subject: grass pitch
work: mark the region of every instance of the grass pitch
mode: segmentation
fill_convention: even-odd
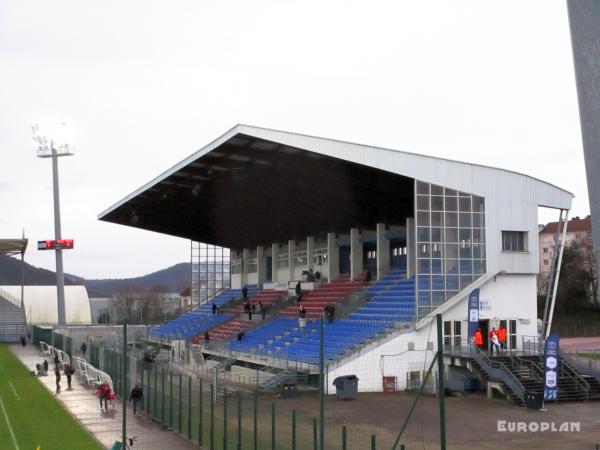
[[[101,450],[102,448],[94,438],[83,428],[79,424],[11,352],[8,346],[0,344],[0,449],[5,450]]]

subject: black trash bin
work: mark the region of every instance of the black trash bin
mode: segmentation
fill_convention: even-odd
[[[351,400],[356,399],[357,395],[358,387],[358,378],[356,375],[338,376],[333,382],[333,384],[336,388],[336,395],[338,399],[347,400]]]
[[[543,392],[534,392],[530,391],[525,393],[525,398],[526,408],[533,410],[539,410],[543,408],[543,404],[544,396]]]
[[[296,384],[292,383],[287,383],[283,385],[283,389],[281,393],[281,398],[295,398],[298,396],[298,392]]]

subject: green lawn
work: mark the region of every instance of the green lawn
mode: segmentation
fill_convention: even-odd
[[[600,360],[600,353],[578,353],[577,356],[594,360]]]
[[[39,450],[101,450],[102,448],[92,436],[86,431],[79,424],[11,352],[8,346],[0,344],[0,449],[5,450],[36,450],[39,445]],[[16,447],[13,438],[13,434],[16,441]]]

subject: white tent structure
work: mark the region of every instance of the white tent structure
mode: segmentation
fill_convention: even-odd
[[[28,325],[45,324],[51,325],[58,324],[57,309],[57,293],[56,286],[24,286],[24,307],[27,323]],[[65,286],[66,320],[68,325],[86,325],[91,324],[91,318],[90,303],[87,291],[84,286]],[[0,286],[0,292],[6,292],[10,297],[21,300],[21,286]]]

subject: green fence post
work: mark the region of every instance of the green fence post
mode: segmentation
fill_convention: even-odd
[[[313,450],[318,450],[318,446],[317,429],[317,417],[313,418]]]
[[[161,375],[161,423],[166,424],[165,407],[165,368],[162,368]]]
[[[253,410],[254,408],[253,415],[253,448],[254,450],[258,450],[258,428],[257,424],[258,402],[258,391],[256,391],[255,390]]]
[[[442,333],[443,327],[441,314],[436,314],[437,322],[437,349],[438,371],[438,392],[439,410],[440,432],[440,450],[446,450],[445,412],[445,381],[444,379],[445,375],[443,357],[443,337]]]
[[[142,392],[144,393],[143,400],[143,410],[147,413],[149,413],[150,397],[151,393],[150,384],[150,373],[145,371],[144,370],[143,365],[142,367]],[[143,388],[144,382],[144,373],[146,373],[146,389],[145,392]]]
[[[199,446],[203,446],[203,382],[201,377],[199,380],[199,426],[198,424],[199,430],[199,435],[198,440]]]
[[[188,439],[192,440],[192,380],[191,376],[188,375]]]
[[[324,450],[325,446],[324,441],[324,422],[325,418],[324,413],[324,347],[324,324],[323,317],[321,317],[319,325],[319,331],[320,335],[319,340],[319,405],[319,433],[320,449]]]
[[[227,389],[224,385],[223,392],[223,417],[224,421],[223,438],[223,450],[227,450]]]
[[[376,450],[376,437],[373,433],[373,435],[371,435],[371,450]]]
[[[296,409],[292,410],[292,423],[291,442],[291,446],[292,450],[296,450]]]
[[[271,433],[272,450],[276,450],[276,418],[275,403],[272,403],[271,408],[271,417],[272,421],[271,428],[272,428]]]
[[[405,445],[403,444],[400,445],[400,450],[405,450]]]
[[[127,342],[127,322],[128,321],[124,320],[123,327],[123,382],[124,384],[123,389],[123,393],[125,394],[127,390],[127,349],[128,351]],[[127,434],[126,429],[127,395],[122,395],[122,445],[124,446],[126,442],[126,438]]]
[[[342,450],[347,450],[347,429],[345,425],[343,426],[342,427]]]
[[[242,399],[241,392],[238,391],[238,428],[237,433],[238,437],[237,450],[241,450],[242,434]]]
[[[215,384],[211,383],[211,387],[210,392],[211,390],[210,402],[211,406],[210,411],[211,416],[210,417],[210,450],[214,450],[214,420],[215,416],[214,411],[214,385]]]
[[[169,426],[172,430],[173,428],[173,374],[172,370],[169,370]]]
[[[154,382],[154,388],[153,409],[153,417],[156,418],[157,416],[157,370],[155,366],[153,364]]]
[[[178,413],[178,431],[181,435],[182,433],[182,405],[183,401],[182,396],[182,375],[183,374],[179,373],[178,380],[178,398],[179,402]]]

